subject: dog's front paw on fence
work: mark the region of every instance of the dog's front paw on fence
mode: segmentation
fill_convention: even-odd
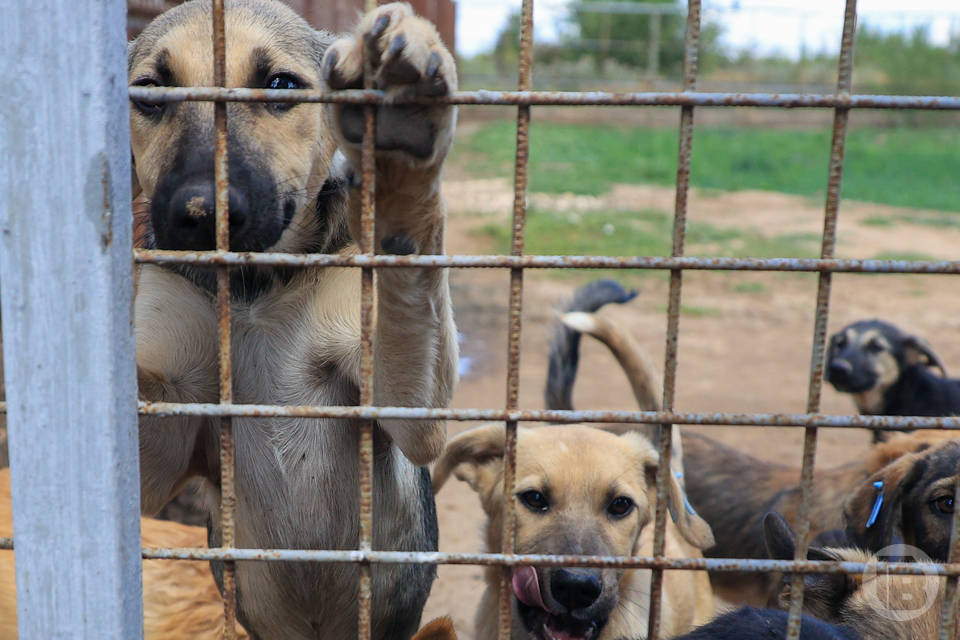
[[[444,97],[457,88],[456,68],[453,57],[443,44],[434,26],[428,21],[415,15],[407,4],[393,2],[365,15],[354,33],[333,43],[327,51],[323,63],[323,79],[330,90],[359,89],[365,86],[365,72],[370,74],[373,87],[396,99]],[[455,120],[455,108],[448,105],[398,104],[377,107],[376,146],[379,155],[400,156],[415,164],[438,165],[450,147]],[[362,105],[329,105],[329,110],[335,129],[342,138],[341,143],[356,150],[361,141],[364,130],[364,110]]]

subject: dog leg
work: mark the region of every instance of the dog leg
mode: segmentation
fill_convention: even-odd
[[[457,350],[447,274],[443,269],[385,269],[378,271],[377,310],[374,374],[374,403],[380,405],[441,407],[448,405],[456,379]],[[445,208],[440,192],[440,172],[452,142],[456,113],[455,108],[444,105],[395,105],[376,108],[376,212],[375,251],[390,254],[442,254]],[[391,96],[443,96],[456,89],[455,63],[431,23],[415,16],[407,4],[388,4],[366,15],[355,33],[332,44],[324,57],[324,77],[331,90],[364,86],[363,58],[367,59],[376,86]],[[423,466],[441,453],[446,436],[443,421],[415,420],[385,420],[380,422],[410,461]],[[354,184],[359,183],[360,145],[364,128],[363,108],[355,105],[329,105],[328,112],[334,132],[354,172]],[[354,187],[349,196],[349,226],[354,240],[360,238],[360,190]]]
[[[210,302],[184,278],[145,264],[141,275],[143,286],[139,289],[135,304],[138,387],[140,400],[171,402],[217,402],[217,355],[213,338],[216,334],[216,319]],[[207,420],[196,416],[161,417],[142,416],[139,421],[141,484],[141,508],[144,514],[154,514],[178,492],[191,474],[202,470],[190,467],[195,463],[196,443]]]

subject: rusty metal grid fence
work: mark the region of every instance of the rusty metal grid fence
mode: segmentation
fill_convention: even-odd
[[[224,0],[213,0],[215,87],[129,88],[129,97],[144,102],[213,101],[215,105],[216,252],[135,250],[135,262],[216,266],[220,349],[220,404],[139,403],[139,415],[203,415],[220,419],[223,546],[209,549],[144,548],[142,558],[223,560],[225,637],[236,638],[234,561],[358,563],[360,570],[358,638],[371,638],[371,563],[409,563],[501,565],[499,638],[510,638],[512,597],[510,571],[520,564],[653,569],[648,638],[657,639],[664,570],[793,572],[792,597],[787,638],[799,638],[805,573],[861,573],[868,567],[862,563],[805,561],[810,530],[811,490],[818,428],[919,428],[960,429],[960,419],[819,414],[832,273],[960,273],[960,261],[861,260],[835,259],[834,254],[846,132],[851,108],[960,110],[960,97],[851,95],[857,0],[846,0],[836,93],[827,95],[707,93],[696,91],[701,0],[688,0],[682,91],[652,93],[530,92],[534,0],[522,0],[518,91],[506,92],[456,92],[445,98],[409,102],[517,106],[517,122],[511,255],[374,255],[374,110],[387,99],[368,83],[364,89],[335,92],[225,88]],[[653,557],[613,557],[522,555],[514,554],[515,504],[507,500],[501,553],[392,552],[372,550],[373,420],[392,418],[440,418],[450,420],[493,420],[506,422],[504,494],[514,495],[517,426],[522,421],[591,422],[805,427],[797,549],[795,561],[665,558],[667,464],[658,470]],[[533,256],[524,254],[530,121],[532,105],[681,106],[675,208],[671,257]],[[684,256],[695,108],[704,107],[834,108],[834,118],[820,259],[705,258]],[[662,411],[550,411],[521,409],[518,402],[521,320],[524,270],[532,268],[658,269],[670,271]],[[362,146],[361,231],[358,256],[231,252],[229,248],[226,107],[232,101],[347,103],[364,105],[365,129]],[[683,413],[674,410],[682,285],[684,270],[818,272],[818,285],[806,414]],[[442,409],[372,406],[373,306],[375,268],[509,268],[510,286],[505,409]],[[234,404],[231,377],[229,268],[249,264],[292,267],[328,266],[361,268],[361,382],[359,406],[279,406]],[[360,420],[360,538],[357,550],[236,549],[233,516],[235,502],[232,418],[239,416],[352,418]],[[939,638],[949,639],[960,594],[960,509],[954,514],[948,563],[880,563],[876,569],[895,574],[924,574],[948,577]],[[658,445],[662,461],[671,458],[670,429],[662,429]],[[13,539],[0,539],[0,548],[13,549]]]

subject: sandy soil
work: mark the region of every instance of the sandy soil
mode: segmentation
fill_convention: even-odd
[[[679,411],[801,412],[805,410],[817,275],[807,274],[685,272],[683,284],[683,303],[710,310],[707,314],[682,315],[676,407]],[[928,338],[948,365],[960,363],[960,340],[953,339],[960,324],[960,296],[953,294],[960,282],[945,275],[834,275],[829,331],[864,317],[881,317]],[[452,275],[457,321],[464,338],[461,354],[471,359],[472,370],[462,379],[453,403],[455,407],[503,407],[505,400],[508,276],[503,270],[461,270]],[[822,229],[822,204],[809,199],[764,192],[705,194],[693,191],[689,219],[776,235],[791,231],[818,232]],[[838,257],[873,257],[882,252],[918,252],[945,259],[957,259],[960,231],[904,224],[882,227],[860,225],[865,217],[911,215],[919,212],[870,204],[844,202],[840,215]],[[572,293],[574,281],[531,270],[525,274],[520,389],[520,406],[541,409],[548,339],[554,325],[553,309]],[[469,231],[492,220],[506,221],[513,204],[510,184],[504,180],[454,180],[444,186],[451,211],[448,239],[448,253],[490,253],[491,247]],[[629,388],[614,360],[600,345],[585,340],[575,398],[576,408],[635,409]],[[452,615],[462,638],[472,639],[473,615],[484,586],[479,568],[442,566],[424,617]],[[442,551],[476,551],[482,548],[481,528],[483,520],[478,501],[466,485],[452,480],[438,496]],[[646,278],[639,297],[627,306],[604,310],[626,324],[657,362],[663,359],[667,283],[663,278]],[[602,197],[532,194],[529,201],[543,209],[587,211],[598,208],[654,208],[672,211],[673,189],[623,184]],[[802,442],[802,429],[701,427],[702,431],[758,456],[799,465]],[[862,455],[870,437],[863,430],[820,430],[817,464],[832,466]],[[850,400],[825,387],[821,410],[839,415],[854,411]],[[764,292],[740,293],[734,287],[745,282],[764,284]],[[451,434],[471,425],[451,422]]]

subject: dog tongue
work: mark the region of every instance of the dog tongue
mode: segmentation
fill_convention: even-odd
[[[537,571],[532,567],[524,566],[516,569],[513,574],[512,581],[512,587],[517,598],[526,605],[532,607],[537,607],[546,611],[550,611],[544,603],[542,597],[538,582]]]

